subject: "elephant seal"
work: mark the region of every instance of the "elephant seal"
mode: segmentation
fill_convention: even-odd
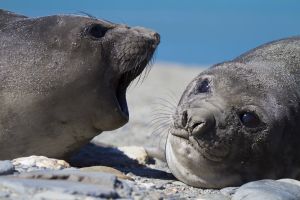
[[[191,186],[206,188],[221,188],[229,186],[237,186],[250,181],[261,179],[300,178],[300,71],[300,36],[274,41],[255,48],[230,61],[217,64],[199,74],[186,88],[172,117],[173,121],[170,127],[166,144],[166,159],[171,172],[180,180]]]
[[[126,89],[132,80],[139,76],[150,60],[160,40],[159,34],[141,27],[135,27],[131,28],[127,26],[89,17],[72,15],[57,15],[34,18],[30,18],[3,10],[0,10],[0,133],[0,159],[8,159],[35,154],[58,158],[65,158],[89,141],[93,137],[101,132],[118,128],[125,124],[128,120],[128,112],[126,100]]]

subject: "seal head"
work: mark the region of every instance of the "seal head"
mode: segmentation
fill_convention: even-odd
[[[267,178],[276,179],[284,177],[298,178],[300,164],[299,160],[300,122],[300,37],[295,37],[269,43],[250,51],[231,61],[218,64],[203,72],[190,83],[183,94],[173,117],[173,121],[169,133],[166,146],[166,158],[171,171],[178,179],[192,186],[206,188],[221,188],[229,186],[237,186],[249,181]]]
[[[58,15],[35,18],[31,18],[6,11],[0,10],[0,94],[0,142],[1,150],[0,159],[10,159],[14,157],[37,154],[53,157],[63,157],[77,149],[100,132],[115,129],[125,124],[128,120],[129,115],[126,100],[126,89],[133,79],[140,75],[150,60],[159,42],[159,34],[141,27],[130,27],[88,17],[71,15]]]

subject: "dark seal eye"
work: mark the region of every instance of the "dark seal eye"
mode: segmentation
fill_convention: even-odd
[[[87,34],[97,39],[102,38],[104,36],[108,29],[104,27],[99,24],[92,24],[94,25],[90,25],[87,29]]]
[[[197,90],[199,93],[206,93],[210,91],[210,82],[206,79],[205,80],[204,79],[198,87]]]
[[[241,114],[240,117],[241,122],[247,127],[251,128],[255,128],[256,127],[260,124],[260,120],[258,116],[254,113],[250,112],[245,112]]]

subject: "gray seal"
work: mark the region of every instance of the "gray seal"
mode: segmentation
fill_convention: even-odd
[[[230,61],[217,64],[199,74],[186,88],[180,100],[173,118],[173,123],[170,128],[166,145],[166,156],[168,165],[172,173],[180,180],[191,186],[206,188],[221,188],[229,186],[237,186],[250,181],[261,179],[300,178],[300,65],[300,37],[292,37],[271,42],[253,49]]]
[[[67,15],[57,15],[34,18],[30,18],[0,9],[0,146],[0,159],[8,159],[35,154],[58,158],[66,157],[79,148],[100,132],[115,129],[125,124],[128,120],[128,112],[126,100],[126,89],[133,79],[139,76],[150,60],[160,40],[159,34],[141,27],[131,27],[85,16]]]

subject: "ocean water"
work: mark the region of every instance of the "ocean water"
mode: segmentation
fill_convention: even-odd
[[[42,0],[0,0],[0,8],[6,9],[34,17],[60,13],[71,14],[78,14],[84,12],[99,18],[104,18],[113,22],[124,23],[134,26],[144,26],[158,31],[161,35],[161,43],[155,56],[157,61],[180,63],[187,65],[208,65],[231,59],[252,48],[260,44],[276,39],[300,34],[300,1],[296,0],[282,1],[265,0],[265,1],[254,0],[250,1],[230,0],[217,0],[203,1],[189,0],[185,1],[159,0],[146,1],[138,0],[108,0],[104,1],[96,0]]]

